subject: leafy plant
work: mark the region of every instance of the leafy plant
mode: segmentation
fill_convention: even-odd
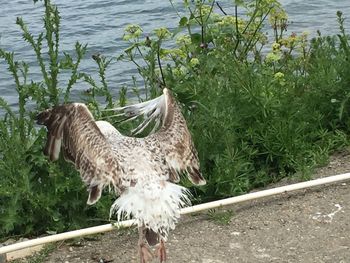
[[[156,29],[151,35],[143,36],[143,29],[137,25],[130,25],[126,32],[131,28],[135,29],[136,34],[129,33],[124,39],[131,43],[122,58],[134,62],[145,81],[146,91],[151,90],[150,97],[163,85],[170,87],[185,106],[185,112],[201,159],[202,171],[209,181],[204,188],[191,188],[201,202],[209,200],[243,193],[254,187],[259,187],[278,180],[283,177],[298,172],[308,176],[313,168],[326,162],[331,151],[348,145],[347,111],[343,111],[348,101],[347,93],[348,81],[346,52],[348,48],[348,39],[343,24],[343,18],[338,14],[341,34],[337,38],[319,36],[310,42],[307,33],[287,35],[288,17],[279,2],[263,0],[249,1],[235,1],[234,14],[229,14],[213,1],[184,1],[184,9],[188,11],[187,17],[179,14],[179,28],[171,32],[165,28]],[[273,34],[272,44],[266,36],[267,23]],[[166,49],[162,46],[166,40]]]
[[[5,112],[0,121],[0,197],[0,236],[13,235],[29,235],[73,229],[88,225],[96,224],[93,220],[106,221],[111,201],[111,197],[107,195],[95,207],[86,207],[87,194],[75,169],[69,164],[61,160],[57,163],[48,162],[42,151],[46,138],[44,129],[39,130],[35,123],[35,115],[41,110],[63,102],[69,102],[71,90],[79,79],[88,83],[91,87],[92,93],[85,96],[86,100],[92,111],[98,115],[103,107],[98,101],[100,97],[104,97],[108,107],[112,105],[112,98],[105,81],[105,72],[110,62],[102,56],[94,59],[98,66],[101,80],[100,84],[84,72],[80,72],[79,65],[87,50],[87,45],[75,43],[75,54],[61,53],[59,49],[60,33],[60,17],[57,7],[48,0],[44,0],[43,4],[45,8],[44,21],[44,31],[36,37],[31,34],[26,24],[22,18],[17,18],[16,24],[21,28],[24,40],[31,45],[36,55],[38,65],[42,76],[42,80],[36,81],[29,79],[29,67],[27,63],[22,61],[15,61],[13,52],[8,52],[0,48],[0,58],[6,62],[15,82],[14,86],[18,94],[18,114],[8,105],[6,101],[0,98],[0,106]],[[58,78],[61,73],[69,74],[65,89],[63,84],[58,82]],[[43,50],[47,50],[47,54],[43,54]]]

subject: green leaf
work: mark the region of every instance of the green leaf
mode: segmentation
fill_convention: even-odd
[[[191,39],[193,43],[199,46],[201,43],[201,34],[197,33],[193,33],[192,35],[191,33]]]
[[[188,18],[186,17],[182,17],[179,22],[179,26],[183,27],[187,26],[188,20]]]

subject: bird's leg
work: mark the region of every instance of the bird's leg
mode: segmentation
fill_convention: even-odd
[[[139,247],[140,263],[147,263],[151,261],[153,257],[151,252],[148,247],[144,241],[145,230],[144,232],[144,226],[138,228],[139,232],[139,239],[138,243]]]
[[[158,257],[160,261],[160,263],[162,263],[166,261],[166,253],[165,242],[161,236],[159,236],[160,243],[158,245],[156,251]]]

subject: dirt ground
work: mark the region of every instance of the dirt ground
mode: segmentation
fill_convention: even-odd
[[[233,211],[233,215],[227,224],[221,224],[206,212],[192,216],[184,216],[175,230],[170,233],[167,247],[168,263],[181,263],[185,262],[202,263],[227,263],[231,262],[244,263],[266,262],[341,263],[350,263],[350,181],[347,181],[326,186],[314,188],[243,203],[224,208],[228,211]],[[138,262],[136,247],[137,243],[137,231],[124,230],[120,232],[117,231],[98,236],[95,240],[86,240],[73,244],[62,244],[48,256],[45,262],[71,263],[112,263]],[[318,170],[314,177],[316,178],[343,173],[350,171],[350,153],[338,153],[332,157],[328,165]],[[288,179],[272,187],[295,183],[295,179]]]

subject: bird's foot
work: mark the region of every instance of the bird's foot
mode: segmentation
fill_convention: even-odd
[[[140,262],[143,263],[147,263],[152,261],[153,257],[153,256],[150,250],[146,244],[143,243],[139,245],[140,255]]]
[[[156,253],[160,261],[160,263],[162,263],[166,261],[166,251],[165,244],[163,240],[162,239],[156,249]]]

